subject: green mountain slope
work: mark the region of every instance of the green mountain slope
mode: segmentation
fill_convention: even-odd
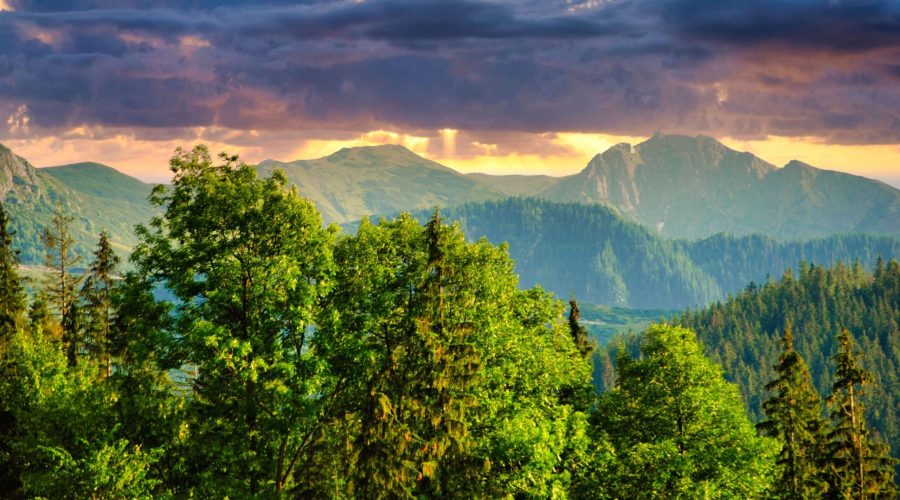
[[[281,169],[292,183],[296,185],[301,195],[315,202],[326,223],[334,222],[343,223],[358,219],[364,215],[390,213],[436,206],[447,206],[473,201],[481,201],[505,197],[504,193],[437,163],[419,156],[402,146],[387,145],[367,147],[346,148],[324,158],[289,162],[267,160],[259,164],[258,169],[261,175],[268,175],[273,169]]]
[[[752,415],[757,419],[762,418],[761,403],[767,396],[764,386],[771,378],[780,353],[782,331],[787,321],[791,322],[795,348],[804,357],[818,391],[826,397],[830,392],[833,368],[829,358],[836,352],[835,337],[841,328],[847,328],[854,336],[863,357],[863,366],[874,373],[876,383],[869,387],[864,402],[868,422],[891,446],[894,457],[900,457],[900,263],[893,261],[876,268],[874,274],[866,271],[864,267],[839,265],[829,269],[807,265],[784,275],[779,282],[770,282],[762,286],[751,286],[728,301],[697,311],[685,313],[678,322],[696,331],[713,359],[722,364],[729,379],[738,385]]]
[[[659,134],[636,146],[620,144],[595,157],[582,172],[562,179],[555,185],[539,193],[538,197],[563,202],[600,203],[616,208],[620,213],[664,235],[685,238],[699,238],[722,232],[737,234],[764,234],[781,239],[810,238],[850,232],[869,232],[900,235],[900,191],[880,182],[852,175],[818,169],[793,161],[781,170],[749,153],[737,152],[710,138]]]
[[[133,232],[134,225],[147,221],[156,211],[145,200],[152,186],[120,173],[109,167],[92,163],[77,164],[39,170],[4,146],[0,146],[0,196],[11,217],[13,230],[17,231],[16,244],[21,251],[22,262],[26,264],[42,263],[44,251],[40,238],[44,228],[50,219],[53,208],[58,202],[74,220],[71,226],[76,252],[87,257],[94,248],[100,230],[109,230],[112,243],[119,253],[127,253],[136,242]]]
[[[534,196],[555,186],[562,178],[543,175],[493,175],[481,173],[464,174],[470,178],[482,184],[495,189],[509,196]]]
[[[573,292],[579,300],[592,303],[641,308],[670,308],[704,305],[738,291],[751,281],[762,282],[803,261],[825,264],[860,261],[862,266],[872,266],[879,255],[885,258],[900,257],[900,239],[888,236],[846,235],[799,242],[782,242],[763,236],[738,237],[722,235],[696,241],[668,240],[637,224],[625,220],[609,208],[599,205],[564,204],[535,199],[513,199],[467,204],[445,210],[442,214],[449,220],[458,221],[469,238],[485,237],[493,243],[507,242],[524,286],[540,284],[563,298]],[[417,215],[424,220],[430,214],[423,212]]]

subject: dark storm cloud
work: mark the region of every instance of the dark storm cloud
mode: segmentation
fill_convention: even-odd
[[[646,2],[647,10],[658,10],[664,22],[674,28],[675,33],[694,39],[711,40],[739,46],[772,44],[815,50],[829,50],[841,52],[855,52],[894,45],[900,42],[900,2],[893,0],[837,0],[833,1],[811,0],[674,0],[665,2]]]
[[[314,128],[353,130],[393,128],[531,131],[570,130],[641,135],[663,130],[757,137],[762,134],[813,135],[835,142],[895,142],[900,140],[900,94],[896,61],[900,59],[900,1],[650,0],[568,1],[402,0],[270,2],[194,0],[147,2],[98,1],[6,1],[15,12],[0,12],[0,109],[27,105],[34,129],[86,125],[145,127],[221,126],[238,129],[299,130]]]

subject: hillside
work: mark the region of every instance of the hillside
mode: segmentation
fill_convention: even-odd
[[[604,204],[615,208],[623,215],[667,236],[686,238],[700,238],[721,232],[740,235],[763,234],[784,240],[817,237],[853,232],[864,232],[900,235],[900,191],[880,182],[843,173],[823,170],[795,161],[780,169],[748,153],[734,151],[712,138],[658,134],[636,146],[620,144],[593,158],[582,172],[562,179],[536,196],[554,201]]]
[[[437,163],[426,159],[401,146],[386,145],[368,147],[346,148],[324,158],[289,162],[267,160],[260,163],[258,169],[261,175],[268,175],[273,169],[282,169],[291,183],[296,185],[301,195],[315,202],[326,223],[334,222],[343,223],[358,219],[365,215],[390,213],[436,206],[450,206],[471,201],[481,201],[505,197],[504,193]]]
[[[895,457],[900,456],[900,328],[900,263],[892,261],[875,268],[874,275],[861,266],[839,266],[829,269],[817,266],[803,266],[797,271],[788,271],[779,281],[749,287],[729,301],[683,315],[678,322],[696,331],[711,357],[724,366],[727,377],[738,385],[752,415],[758,420],[761,416],[760,402],[767,396],[763,386],[771,377],[780,353],[780,341],[786,321],[791,321],[795,348],[805,359],[817,388],[825,397],[830,393],[832,369],[829,359],[836,351],[835,337],[840,328],[847,328],[853,335],[863,356],[864,367],[875,374],[875,384],[864,401],[868,422],[890,443]]]
[[[798,242],[780,242],[764,236],[737,237],[720,235],[697,241],[668,240],[639,225],[625,220],[609,208],[598,205],[563,204],[528,198],[469,204],[442,211],[447,220],[458,221],[469,239],[484,237],[494,243],[507,242],[523,286],[541,285],[564,298],[573,293],[579,300],[592,303],[641,308],[670,308],[704,305],[738,291],[752,281],[762,283],[802,261],[824,264],[859,261],[862,266],[872,266],[879,255],[887,258],[900,257],[900,239],[887,236],[849,235]],[[430,215],[422,211],[418,216],[422,221]]]
[[[562,178],[543,175],[495,175],[480,173],[470,173],[464,175],[480,183],[495,189],[508,196],[534,196],[555,186]]]
[[[43,229],[50,219],[53,208],[58,202],[74,220],[71,227],[77,253],[87,256],[94,248],[100,230],[109,230],[112,243],[119,253],[127,253],[136,242],[133,232],[134,226],[149,219],[156,212],[145,200],[152,186],[120,173],[112,168],[93,163],[84,163],[44,169],[38,169],[0,144],[0,195],[12,221],[12,229],[17,232],[15,242],[21,253],[22,262],[26,264],[42,263],[44,251],[40,238]]]

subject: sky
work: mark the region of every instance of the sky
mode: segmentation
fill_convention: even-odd
[[[269,158],[288,160],[321,157],[346,146],[397,143],[461,171],[563,175],[581,170],[592,156],[619,142],[637,143],[656,132],[714,136],[735,149],[750,151],[778,166],[796,158],[816,166],[876,178],[900,187],[900,0],[349,0],[264,1],[165,0],[0,0],[0,141],[39,167],[92,159],[149,181],[168,179],[167,161],[176,147],[202,142],[254,162]]]

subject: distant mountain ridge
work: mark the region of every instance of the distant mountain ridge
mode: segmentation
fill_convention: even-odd
[[[620,144],[594,157],[583,171],[564,179],[536,196],[553,201],[564,202],[600,203],[613,207],[623,215],[665,235],[683,238],[699,238],[722,232],[738,235],[764,234],[780,239],[812,238],[842,233],[864,232],[900,235],[900,191],[878,181],[843,173],[819,169],[794,160],[781,169],[749,153],[732,150],[712,138],[659,134],[635,146]]]
[[[348,223],[366,215],[392,214],[401,211],[501,199],[510,196],[535,197],[557,202],[600,203],[664,236],[693,239],[724,232],[736,235],[762,234],[782,240],[806,239],[853,232],[900,235],[900,191],[879,181],[838,172],[819,169],[794,160],[781,169],[747,152],[734,151],[711,137],[657,134],[638,145],[619,144],[594,157],[580,173],[563,177],[512,175],[463,174],[426,159],[401,146],[376,146],[345,149],[320,159],[283,162],[268,160],[258,165],[262,174],[281,167],[303,196],[315,201],[327,222]]]
[[[501,191],[433,161],[426,159],[399,145],[385,145],[341,149],[336,153],[319,159],[284,162],[268,159],[257,166],[260,175],[268,175],[275,169],[281,169],[292,184],[296,185],[301,195],[315,202],[326,223],[334,222],[343,223],[358,219],[364,215],[391,213],[435,206],[445,207],[467,202],[502,198],[507,195]]]
[[[781,169],[748,153],[735,151],[710,138],[659,134],[637,145],[620,144],[594,157],[580,173],[564,177],[509,175],[463,174],[395,145],[347,148],[320,159],[285,162],[266,160],[256,167],[262,176],[280,168],[302,196],[314,201],[326,222],[346,223],[367,216],[503,200],[509,196],[532,197],[563,203],[599,204],[659,235],[687,239],[697,239],[724,232],[736,235],[761,234],[783,240],[805,239],[855,232],[900,236],[900,191],[878,181],[815,168],[795,160]],[[5,147],[0,146],[0,197],[14,216],[25,263],[39,263],[43,253],[39,238],[53,205],[60,201],[76,220],[72,228],[81,251],[88,252],[101,228],[110,231],[115,245],[125,254],[136,243],[132,226],[146,221],[159,210],[145,201],[152,186],[98,163],[83,163],[37,169]]]

